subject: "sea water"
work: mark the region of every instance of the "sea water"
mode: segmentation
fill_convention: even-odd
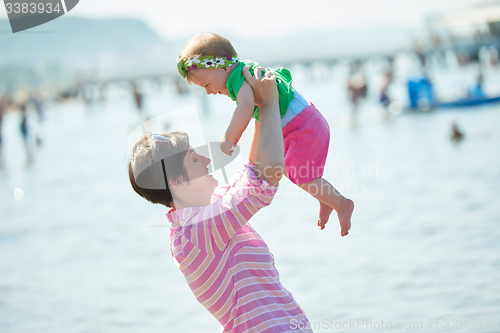
[[[331,126],[331,141],[325,177],[356,204],[350,234],[343,238],[334,212],[323,232],[316,226],[319,203],[284,178],[271,205],[252,218],[251,223],[264,239],[274,255],[281,282],[289,290],[308,316],[316,332],[342,331],[477,332],[498,332],[500,320],[500,108],[498,104],[475,108],[394,116],[383,119],[376,101],[376,87],[371,87],[369,99],[361,106],[357,123],[353,125],[349,118],[350,107],[345,96],[345,78],[298,80],[296,87],[322,111]],[[4,168],[0,170],[0,332],[121,332],[218,332],[221,326],[196,300],[170,257],[166,208],[148,203],[133,192],[127,175],[128,135],[142,121],[134,109],[130,92],[111,88],[106,102],[86,107],[78,101],[46,104],[47,116],[42,128],[43,145],[33,153],[32,163],[27,163],[19,132],[19,115],[10,112],[4,119]],[[199,109],[199,120],[207,141],[218,141],[230,119],[234,105],[225,97],[211,97],[206,100],[200,95],[177,96],[172,85],[162,89],[151,87],[145,95],[146,111],[152,118],[192,104]],[[465,136],[461,143],[450,141],[452,120],[456,122]],[[165,131],[176,129],[175,119],[160,122]],[[247,152],[250,135],[246,132],[241,142],[243,156]],[[393,90],[400,97],[404,90],[402,78]],[[500,75],[496,74],[490,81],[498,84]],[[210,110],[208,115],[201,111],[202,105]]]

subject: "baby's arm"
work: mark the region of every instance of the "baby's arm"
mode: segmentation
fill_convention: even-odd
[[[220,147],[223,152],[230,156],[233,152],[231,148],[235,146],[239,140],[242,134],[248,125],[251,119],[251,117],[254,111],[254,100],[253,91],[249,84],[245,81],[244,81],[237,95],[237,100],[238,104],[234,112],[230,123],[226,131],[220,141]]]

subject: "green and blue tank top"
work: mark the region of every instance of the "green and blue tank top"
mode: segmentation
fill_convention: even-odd
[[[271,71],[276,76],[279,95],[280,117],[282,118],[285,114],[290,104],[294,97],[294,90],[291,83],[293,79],[291,72],[285,68],[272,69],[268,68],[264,71]],[[245,79],[242,73],[242,70],[245,65],[251,65],[250,71],[253,75],[254,68],[258,66],[258,64],[249,60],[244,60],[239,62],[233,70],[228,79],[226,85],[228,90],[229,96],[232,100],[237,102],[237,95]],[[252,117],[256,119],[260,123],[260,108],[255,105]]]

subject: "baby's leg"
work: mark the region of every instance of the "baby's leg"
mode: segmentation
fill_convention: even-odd
[[[317,178],[308,183],[299,184],[298,186],[305,190],[320,202],[320,211],[318,225],[323,230],[333,209],[335,209],[337,213],[341,227],[341,235],[346,236],[351,226],[351,217],[354,207],[353,201],[344,197],[326,180],[322,178]]]

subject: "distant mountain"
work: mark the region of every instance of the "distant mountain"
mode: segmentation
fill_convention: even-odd
[[[23,77],[22,82],[29,84],[51,80],[73,79],[76,74],[97,79],[120,76],[130,76],[156,73],[175,72],[175,63],[178,56],[187,40],[163,40],[143,21],[136,19],[94,19],[71,17],[54,20],[34,29],[14,34],[10,33],[10,23],[5,20],[0,20],[0,83],[8,78],[9,84],[14,84],[19,76]],[[241,58],[249,58],[263,64],[324,57],[366,55],[376,53],[387,53],[410,47],[410,31],[384,27],[371,29],[338,31],[308,30],[280,37],[257,36],[253,39],[244,39],[238,36],[224,36],[231,40]]]
[[[13,60],[35,62],[51,59],[65,60],[70,62],[75,58],[95,57],[106,51],[125,52],[132,52],[153,46],[161,42],[157,34],[146,25],[143,21],[130,19],[116,19],[100,20],[70,17],[54,20],[34,29],[14,34],[0,33],[0,63]],[[0,20],[0,31],[10,31],[10,25],[7,20]]]
[[[30,84],[31,79],[37,82],[53,79],[73,78],[75,73],[92,75],[98,78],[113,75],[124,71],[129,72],[142,72],[150,69],[150,61],[163,52],[163,42],[156,33],[141,20],[131,19],[108,19],[104,20],[70,17],[57,19],[37,28],[14,34],[10,33],[10,23],[5,20],[0,20],[0,83],[7,72],[10,84],[17,79],[12,76],[23,76],[22,82]],[[26,78],[26,72],[31,74]]]

